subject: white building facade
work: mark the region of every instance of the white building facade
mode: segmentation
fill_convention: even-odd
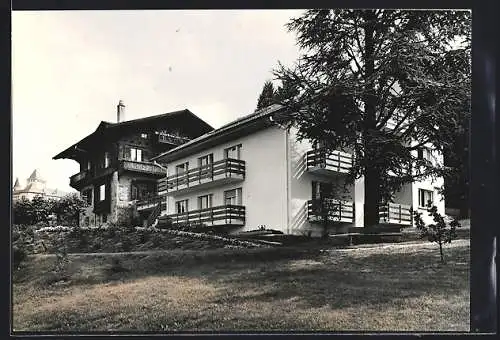
[[[255,230],[262,226],[289,234],[308,234],[314,236],[320,235],[326,220],[330,233],[341,233],[364,227],[364,182],[363,177],[351,185],[344,186],[346,175],[352,165],[353,155],[347,152],[337,151],[329,155],[323,154],[308,141],[297,141],[297,128],[280,126],[273,118],[281,112],[279,106],[272,106],[233,122],[153,158],[167,168],[167,176],[159,181],[158,193],[166,198],[166,208],[161,212],[160,222],[201,224],[227,227],[232,232]],[[422,211],[425,222],[433,221],[427,217],[425,205],[429,199],[438,207],[439,213],[444,214],[444,200],[439,194],[438,189],[443,183],[442,179],[428,180],[405,184],[395,195],[394,203],[380,206],[380,224],[397,225],[404,227],[412,226],[411,209]],[[321,214],[321,208],[328,201],[329,215]],[[435,161],[442,161],[442,157],[434,155]]]

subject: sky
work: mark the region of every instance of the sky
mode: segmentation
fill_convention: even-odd
[[[13,182],[18,176],[21,186],[36,167],[49,187],[71,192],[68,178],[79,171],[78,162],[71,160],[51,160],[54,156],[95,130],[102,120],[116,123],[116,106],[121,98],[126,106],[126,119],[130,120],[187,108],[215,128],[253,112],[265,81],[273,79],[272,70],[280,62],[291,66],[300,54],[293,34],[287,31],[284,25],[292,18],[301,15],[301,10],[133,10],[114,11],[44,11],[12,13],[12,94]]]

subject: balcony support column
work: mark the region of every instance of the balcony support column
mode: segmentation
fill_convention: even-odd
[[[118,196],[119,188],[118,175],[118,171],[114,171],[111,177],[110,194],[110,211],[109,222],[112,223],[117,223],[118,221],[118,201],[119,197]]]

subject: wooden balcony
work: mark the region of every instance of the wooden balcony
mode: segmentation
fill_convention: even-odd
[[[224,159],[219,161],[203,166],[188,170],[189,171],[179,174],[175,174],[159,180],[158,189],[159,194],[163,194],[167,193],[172,194],[178,194],[185,193],[229,183],[243,181],[245,177],[245,161],[234,159]]]
[[[348,173],[352,167],[353,162],[353,158],[352,154],[347,153],[340,151],[334,151],[328,155],[323,149],[314,149],[306,152],[306,162],[307,170],[312,173],[324,175],[343,173]]]
[[[335,199],[328,198],[327,200],[326,198],[322,200],[317,199],[313,200],[309,200],[307,203],[307,211],[308,221],[312,223],[323,223],[325,215],[323,211],[327,211],[326,215],[328,222],[332,222],[353,223],[354,219],[354,205],[352,201],[343,201]]]
[[[115,167],[99,168],[94,167],[90,170],[85,170],[78,173],[70,177],[70,186],[78,190],[79,190],[85,186],[91,184],[93,180],[98,179],[110,175],[115,171]]]
[[[159,204],[161,204],[161,210],[164,211],[166,210],[167,201],[166,200],[166,196],[165,196],[154,195],[149,197],[137,200],[136,207],[138,211],[142,211],[154,208]]]
[[[90,173],[88,170],[84,170],[70,177],[70,186],[78,190],[79,189],[88,181],[90,177]]]
[[[190,141],[190,138],[162,132],[161,131],[158,135],[158,141],[159,143],[168,144],[174,146],[178,146],[187,142]]]
[[[157,164],[149,162],[140,162],[128,160],[121,159],[119,163],[120,171],[127,171],[151,175],[157,177],[163,177],[167,175],[167,169],[163,168]]]
[[[169,219],[173,225],[184,224],[202,224],[212,226],[245,226],[245,207],[238,205],[223,205],[204,209],[194,210],[183,213],[173,214],[160,217],[160,219]]]
[[[379,211],[379,224],[405,225],[412,225],[412,206],[408,205],[393,203],[389,203],[380,206]]]

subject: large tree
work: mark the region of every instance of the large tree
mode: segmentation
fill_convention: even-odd
[[[334,10],[308,10],[301,17],[292,19],[287,25],[288,31],[295,32],[302,55],[293,67],[288,68],[280,64],[274,73],[277,80],[294,89],[295,95],[282,99],[281,103],[293,112],[299,138],[322,143],[327,153],[336,149],[345,149],[353,151],[355,160],[347,179],[348,184],[363,176],[365,183],[365,226],[378,225],[379,203],[391,200],[394,193],[406,183],[427,177],[442,176],[452,170],[440,164],[432,163],[418,157],[418,149],[430,145],[439,153],[448,148],[466,119],[470,109],[470,11],[354,10],[339,9]]]

